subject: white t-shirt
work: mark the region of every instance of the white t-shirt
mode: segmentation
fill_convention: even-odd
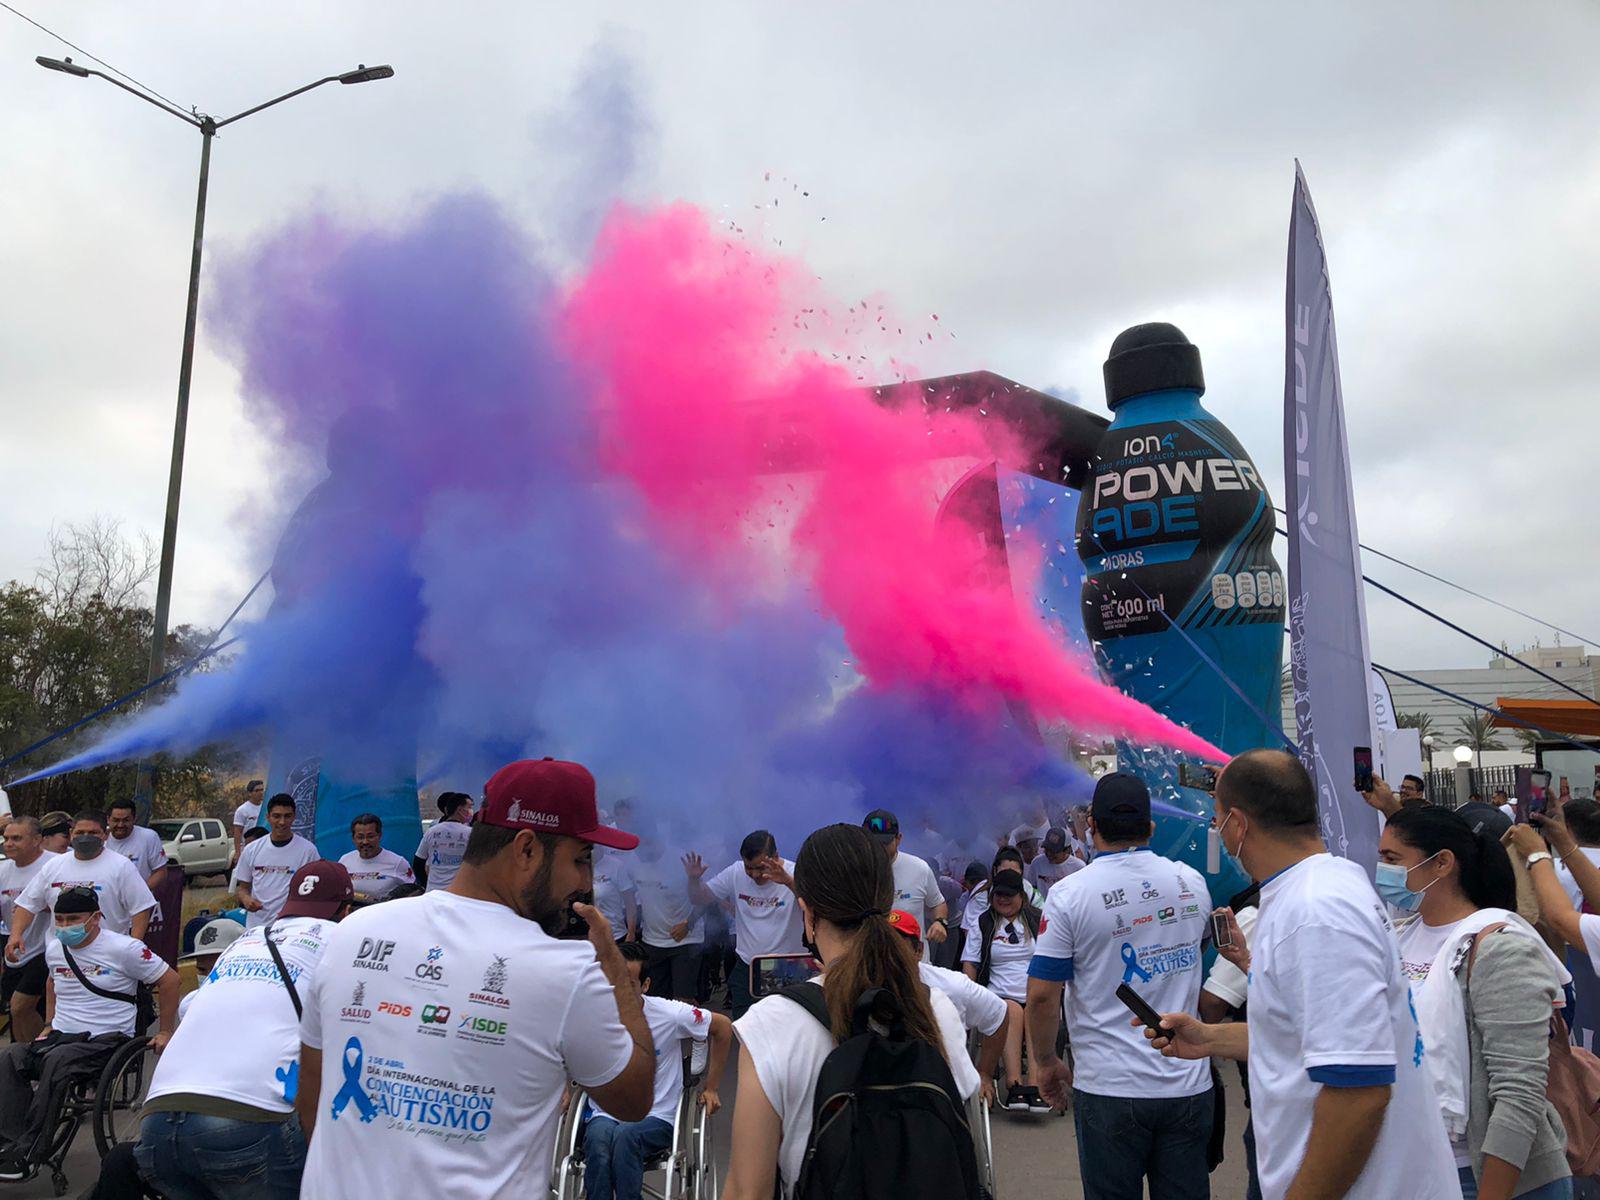
[[[264,926],[247,931],[224,952],[201,988],[184,998],[178,1031],[157,1063],[148,1098],[178,1093],[212,1096],[272,1112],[290,1113],[298,1084],[300,1034],[295,1009],[265,942]],[[272,928],[273,940],[303,1002],[335,925],[332,921],[308,917],[280,918]]]
[[[1584,947],[1589,956],[1591,969],[1600,975],[1600,914],[1580,913],[1578,919]]]
[[[1219,954],[1201,989],[1220,998],[1235,1009],[1246,1005],[1248,982],[1245,973]],[[1259,914],[1259,909],[1253,904],[1234,913],[1236,923],[1247,947],[1251,941],[1251,934]]]
[[[1500,812],[1507,816],[1511,820],[1515,823],[1516,817],[1516,810],[1514,805],[1509,802],[1505,804],[1498,806]]]
[[[66,961],[63,945],[54,935],[48,939],[45,952],[47,968],[55,990],[55,1006],[51,1026],[62,1033],[123,1033],[131,1036],[135,1031],[136,1004],[95,995],[80,984]],[[155,984],[168,970],[168,965],[143,943],[103,928],[89,944],[71,951],[82,974],[98,987],[111,992],[134,993],[137,983]]]
[[[757,885],[746,870],[743,860],[730,865],[706,882],[707,887],[719,900],[733,907],[736,954],[747,964],[759,957],[780,954],[803,953],[803,922],[793,890],[772,880]],[[783,859],[784,869],[792,876],[796,864]]]
[[[281,847],[275,844],[270,836],[258,838],[243,849],[234,876],[238,884],[249,884],[252,896],[264,907],[246,914],[246,928],[255,928],[276,917],[286,901],[291,880],[297,870],[320,857],[314,842],[293,833],[289,841]]]
[[[645,995],[643,999],[644,1013],[651,1032],[656,1061],[652,1105],[649,1115],[671,1124],[675,1121],[677,1109],[683,1092],[682,1042],[686,1039],[705,1041],[710,1032],[711,1015],[708,1011],[679,1001]],[[594,1115],[612,1116],[598,1104],[591,1102]]]
[[[783,1123],[777,1164],[786,1189],[796,1184],[811,1130],[814,1092],[823,1061],[835,1047],[831,1034],[810,1013],[791,1000],[777,995],[758,1000],[734,1025],[744,1046],[749,1052],[762,1088]],[[930,999],[957,1090],[962,1101],[971,1097],[978,1089],[979,1079],[965,1048],[965,1032],[955,1007],[940,988],[930,988]]]
[[[1425,981],[1438,954],[1456,931],[1459,921],[1433,926],[1427,925],[1419,914],[1393,928],[1400,953],[1402,972],[1413,992]]]
[[[1575,909],[1583,912],[1584,904],[1582,892],[1568,867],[1560,858],[1554,860],[1554,869],[1558,880],[1571,901]],[[1600,866],[1600,847],[1579,847],[1585,857],[1596,866]]]
[[[232,827],[237,828],[244,832],[257,825],[261,808],[261,803],[247,800],[239,805],[236,809],[231,822]]]
[[[11,929],[12,913],[18,898],[46,861],[57,856],[53,852],[42,850],[38,858],[25,867],[19,867],[13,860],[0,861],[0,923],[8,936]],[[6,967],[19,967],[44,953],[46,938],[52,936],[51,921],[37,917],[30,924],[24,938],[20,959],[15,965],[6,960]]]
[[[701,944],[704,939],[704,914],[690,901],[687,878],[680,857],[675,853],[663,853],[652,862],[638,857],[630,864],[640,906],[640,937],[648,945],[661,948]],[[689,923],[688,933],[681,941],[674,941],[670,931],[685,920]]]
[[[350,874],[354,891],[359,896],[374,900],[384,900],[399,887],[414,884],[415,876],[408,860],[385,848],[380,848],[377,854],[370,859],[362,858],[358,849],[348,852],[338,861]]]
[[[1392,1075],[1393,1087],[1372,1154],[1347,1196],[1352,1200],[1388,1200],[1401,1191],[1410,1200],[1459,1200],[1458,1175],[1423,1058],[1424,1051],[1396,941],[1384,907],[1359,864],[1324,853],[1306,859],[1262,884],[1259,917],[1252,936],[1248,1067],[1261,1187],[1268,1200],[1283,1198],[1304,1156],[1316,1100],[1324,1084],[1309,1073],[1335,1067],[1337,1075],[1380,1083]]]
[[[125,840],[107,836],[105,847],[127,858],[137,869],[142,880],[147,882],[155,871],[167,864],[168,859],[160,837],[154,830],[143,826],[135,826]]]
[[[423,862],[427,871],[426,892],[432,892],[447,887],[453,882],[464,856],[471,829],[469,824],[452,820],[438,820],[423,835],[414,856]]]
[[[1060,864],[1052,863],[1044,853],[1040,853],[1024,870],[1024,880],[1038,890],[1042,894],[1046,896],[1054,883],[1082,869],[1087,864],[1069,853]]]
[[[1114,1097],[1186,1097],[1200,1094],[1212,1087],[1207,1062],[1169,1059],[1151,1051],[1142,1031],[1131,1026],[1129,1012],[1115,994],[1118,986],[1126,982],[1159,1012],[1196,1012],[1202,976],[1201,942],[1206,933],[1210,908],[1205,880],[1194,868],[1139,848],[1098,854],[1092,863],[1055,885],[1046,900],[1031,975],[1065,982],[1065,1012],[1075,1058],[1075,1086],[1090,1094]]]
[[[1006,1012],[1005,999],[988,988],[981,986],[961,972],[938,967],[928,963],[919,963],[919,970],[924,983],[942,992],[953,1004],[964,1027],[976,1031],[985,1037],[993,1035],[1004,1021]]]
[[[634,1043],[618,1018],[615,998],[588,943],[556,940],[503,905],[437,891],[359,910],[336,927],[315,977],[305,992],[301,1039],[322,1052],[321,1107],[300,1191],[304,1200],[342,1200],[354,1196],[531,1196],[547,1192],[562,1098],[569,1078],[591,1090],[617,1079],[632,1058]]]
[[[990,979],[987,987],[998,996],[1021,1003],[1026,1001],[1028,970],[1036,946],[1021,914],[1009,919],[1002,917],[996,911],[990,958]],[[976,965],[981,961],[981,918],[978,937],[968,939],[963,950],[962,961]]]
[[[932,911],[944,903],[944,898],[932,869],[925,860],[909,853],[899,852],[891,865],[895,892],[893,907],[907,912],[917,920],[922,929],[926,931]]]
[[[614,936],[620,939],[627,933],[625,896],[636,891],[631,865],[625,853],[597,847],[593,867],[593,887],[594,905],[612,928]]]
[[[133,917],[156,906],[156,900],[134,866],[123,856],[102,850],[100,854],[86,861],[69,852],[49,858],[16,900],[16,904],[36,914],[48,912],[53,914],[56,898],[62,889],[88,886],[97,892],[102,914],[102,929],[124,935],[130,930]]]

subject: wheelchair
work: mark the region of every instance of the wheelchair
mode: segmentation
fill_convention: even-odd
[[[983,1195],[992,1199],[998,1195],[994,1165],[989,1106],[983,1101],[980,1088],[967,1102],[967,1118],[973,1144],[979,1182]]]
[[[684,1056],[684,1087],[673,1122],[670,1149],[646,1158],[643,1194],[660,1200],[718,1200],[721,1191],[717,1174],[712,1122],[698,1102],[697,1090],[709,1060],[709,1042],[690,1041]],[[558,1131],[551,1189],[554,1200],[583,1200],[583,1143],[590,1103],[584,1090],[573,1084],[568,1095],[569,1102]],[[663,1172],[661,1187],[652,1186],[651,1173]]]
[[[43,1139],[43,1149],[36,1159],[36,1173],[50,1170],[54,1195],[65,1195],[69,1185],[63,1165],[85,1121],[90,1123],[98,1154],[103,1158],[114,1146],[138,1139],[140,1111],[155,1067],[155,1055],[148,1036],[135,1036],[120,1044],[98,1072],[86,1073],[70,1080],[62,1093]]]

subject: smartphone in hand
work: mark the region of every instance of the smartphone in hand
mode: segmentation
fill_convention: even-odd
[[[1219,948],[1231,947],[1233,943],[1231,932],[1231,927],[1226,915],[1221,913],[1213,913],[1211,917],[1212,927],[1212,943]]]
[[[1199,790],[1209,793],[1215,793],[1218,771],[1216,767],[1208,765],[1196,765],[1185,762],[1179,764],[1178,781],[1180,786]]]
[[[1116,995],[1140,1022],[1160,1036],[1171,1036],[1171,1031],[1163,1028],[1160,1022],[1160,1014],[1126,983],[1118,984]]]
[[[1353,750],[1354,766],[1354,785],[1356,791],[1363,794],[1372,792],[1374,775],[1373,757],[1371,747],[1358,747]]]

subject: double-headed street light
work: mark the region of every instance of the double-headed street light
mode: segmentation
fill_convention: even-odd
[[[200,113],[187,113],[109,75],[76,64],[69,58],[58,60],[40,56],[35,61],[44,68],[81,78],[96,76],[198,129],[203,137],[184,334],[180,365],[174,435],[167,494],[148,678],[152,682],[163,676],[171,591],[197,313],[197,306],[211,143],[219,129],[328,83],[356,84],[391,78],[395,71],[388,65],[369,67],[361,64],[355,70],[325,77],[221,120]],[[140,762],[135,797],[138,821],[148,823],[153,795],[153,769],[148,759]]]

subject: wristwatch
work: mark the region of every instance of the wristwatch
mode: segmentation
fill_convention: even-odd
[[[1537,863],[1543,861],[1553,861],[1554,856],[1549,851],[1538,851],[1526,857],[1526,865],[1530,868]]]

